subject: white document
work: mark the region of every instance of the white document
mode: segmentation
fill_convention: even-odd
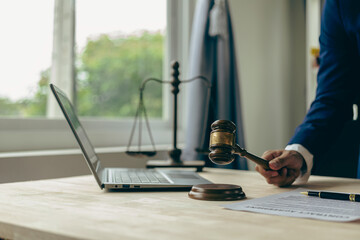
[[[307,196],[300,193],[300,192],[311,191],[315,191],[317,190],[301,189],[300,188],[293,191],[283,193],[255,199],[247,200],[231,204],[224,205],[225,208],[233,210],[247,211],[275,215],[304,218],[310,218],[331,221],[348,222],[360,219],[360,202],[355,202],[338,200],[334,200]]]

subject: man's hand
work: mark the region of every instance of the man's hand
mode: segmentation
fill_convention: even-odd
[[[255,169],[262,175],[264,176],[266,180],[269,184],[273,184],[280,187],[284,186],[288,186],[292,184],[300,174],[300,171],[303,165],[306,164],[304,159],[301,154],[296,151],[280,150],[271,150],[265,152],[262,156],[263,159],[270,161],[269,164],[271,170],[266,170],[260,166],[256,165]]]

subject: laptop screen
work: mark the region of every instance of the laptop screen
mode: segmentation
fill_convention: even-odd
[[[96,154],[92,145],[89,139],[86,134],[86,133],[79,120],[70,101],[65,94],[58,88],[54,84],[49,84],[57,100],[66,119],[69,125],[72,130],[75,137],[87,161],[90,168],[94,175],[98,178],[97,174],[101,169],[100,161]],[[99,183],[100,179],[97,179]]]

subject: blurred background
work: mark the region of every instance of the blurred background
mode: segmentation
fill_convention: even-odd
[[[182,80],[187,78],[189,42],[194,11],[197,1],[155,0],[105,0],[101,1],[91,0],[15,0],[0,2],[0,27],[3,33],[0,42],[0,153],[71,149],[77,149],[76,144],[49,90],[48,84],[52,81],[69,95],[96,148],[126,146],[138,102],[140,84],[145,78],[153,77],[168,80],[170,76],[170,60],[179,60]],[[260,155],[268,149],[283,148],[304,116],[315,93],[317,66],[313,64],[318,43],[322,0],[229,0],[239,79],[245,143],[250,152]],[[171,99],[169,86],[154,83],[147,86],[144,97],[156,144],[171,144]],[[179,141],[184,143],[186,89],[181,89],[180,100]],[[144,145],[149,144],[149,140],[144,136]]]

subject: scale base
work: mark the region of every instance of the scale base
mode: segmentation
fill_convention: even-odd
[[[175,162],[171,160],[149,160],[146,167],[149,168],[192,168],[196,168],[196,172],[202,172],[203,169],[205,165],[205,162],[203,161],[189,161]]]

